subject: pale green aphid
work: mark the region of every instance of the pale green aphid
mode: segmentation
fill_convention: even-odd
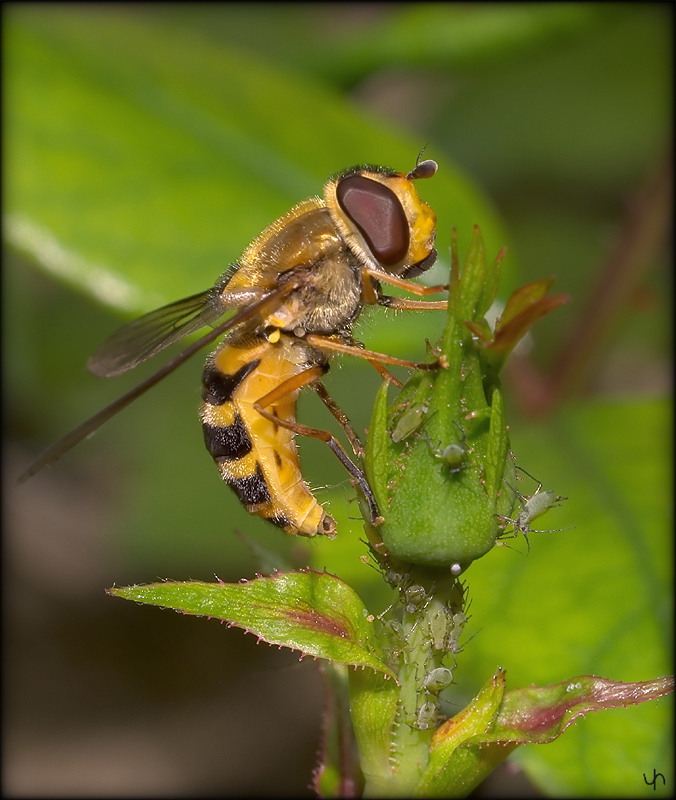
[[[424,403],[408,407],[399,418],[391,434],[392,439],[396,444],[405,440],[421,426],[429,407]]]
[[[548,529],[538,530],[531,527],[532,522],[560,502],[568,498],[557,496],[554,491],[549,490],[541,491],[542,483],[537,481],[538,485],[534,494],[530,496],[524,496],[515,490],[516,497],[522,502],[522,508],[513,519],[505,516],[500,517],[501,521],[511,523],[512,527],[511,536],[502,534],[501,538],[515,538],[519,533],[523,535],[529,548],[528,534],[534,532],[555,532],[567,529]],[[535,481],[537,480],[524,469],[519,469]]]
[[[426,675],[423,683],[423,687],[427,693],[436,693],[447,687],[452,683],[453,677],[452,670],[446,667],[438,667],[433,669]]]
[[[438,703],[434,700],[427,700],[420,708],[417,713],[416,723],[418,730],[427,730],[435,723],[438,712]]]
[[[419,610],[428,600],[428,596],[425,590],[422,586],[416,584],[412,584],[403,589],[402,592],[405,610],[412,614]]]
[[[461,435],[461,443],[452,443],[441,449],[434,446],[426,432],[422,433],[427,441],[432,452],[435,457],[443,461],[445,465],[449,467],[449,473],[454,474],[461,471],[465,466],[464,459],[465,461],[466,449],[465,445],[466,439],[466,434],[457,422],[453,420]]]
[[[459,639],[467,620],[463,612],[452,613],[446,606],[436,606],[427,616],[427,622],[429,634],[433,649],[454,654],[460,650]]]

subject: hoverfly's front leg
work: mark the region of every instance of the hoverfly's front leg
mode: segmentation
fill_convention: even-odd
[[[308,334],[305,341],[321,350],[331,352],[337,352],[358,357],[373,363],[395,365],[417,370],[435,370],[439,368],[447,368],[448,364],[446,359],[443,355],[434,362],[415,362],[368,350],[364,348],[347,344],[329,336],[324,336],[316,334]],[[387,377],[391,377],[385,369]]]
[[[344,429],[357,455],[363,452],[363,447],[343,412],[337,406],[319,380],[326,370],[323,366],[315,366],[289,378],[253,404],[253,408],[264,417],[296,434],[318,439],[325,442],[358,484],[368,503],[372,525],[379,525],[383,520],[374,497],[365,475],[351,460],[336,438],[329,431],[313,428],[294,421],[284,420],[265,410],[265,408],[277,402],[287,395],[307,385],[311,385]]]
[[[404,384],[383,366],[376,361],[371,360],[369,362],[376,370],[381,376],[385,380],[389,381],[398,388],[402,388]]]
[[[420,296],[442,292],[448,289],[448,285],[440,285],[428,287],[419,285],[398,277],[364,267],[361,272],[362,282],[362,295],[364,303],[368,305],[379,304],[385,307],[401,310],[446,310],[448,306],[448,301],[424,301],[401,298],[378,294],[371,279],[392,285]]]
[[[416,300],[384,295],[379,298],[377,302],[384,307],[397,310],[408,310],[412,311],[427,310],[447,310],[448,306],[448,301],[432,301]]]
[[[418,283],[414,283],[398,276],[367,267],[362,267],[362,285],[367,283],[366,276],[373,278],[381,283],[385,283],[416,295],[419,297],[427,297],[428,294],[436,294],[447,291],[449,285],[445,283],[435,286],[422,286]],[[432,308],[446,308],[446,300],[440,300],[433,302],[419,303],[413,307],[419,309]],[[385,298],[380,298],[376,301],[365,298],[367,303],[379,302]]]

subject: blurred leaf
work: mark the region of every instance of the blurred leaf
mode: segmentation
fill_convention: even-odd
[[[363,781],[359,765],[360,759],[356,744],[350,712],[350,697],[348,683],[348,668],[332,662],[320,662],[320,669],[324,679],[326,702],[323,721],[323,726],[317,765],[313,774],[312,787],[319,798],[346,798],[359,796]]]
[[[341,85],[350,84],[372,71],[390,66],[441,64],[454,67],[482,66],[493,61],[509,59],[588,31],[618,10],[591,4],[521,4],[485,5],[417,3],[396,5],[327,4],[313,8],[313,14],[303,5],[266,5],[266,19],[261,21],[249,46],[272,55],[274,59],[292,65],[297,69],[328,77]],[[233,6],[226,16],[208,4],[189,14],[180,4],[172,7],[166,24],[183,24],[216,41],[239,44],[250,37],[251,17],[243,6]],[[289,30],[289,36],[280,35],[280,30]]]
[[[588,216],[599,191],[608,203],[617,202],[616,194],[627,189],[669,144],[672,113],[672,11],[661,4],[645,4],[605,17],[601,25],[563,47],[550,47],[536,56],[509,63],[497,63],[472,80],[460,82],[439,102],[432,131],[437,135],[445,134],[448,148],[496,190],[525,191],[535,214],[541,206],[536,199],[544,190],[557,208],[573,202],[582,217]],[[486,147],[485,131],[490,130],[491,147]]]
[[[605,15],[598,5],[578,3],[556,4],[481,4],[477,5],[426,3],[402,5],[384,20],[379,22],[377,35],[367,26],[365,31],[358,31],[349,45],[343,49],[340,65],[344,73],[349,60],[363,69],[392,64],[437,65],[441,64],[456,68],[500,62],[538,47],[551,46],[559,40],[589,29]]]
[[[13,7],[5,25],[6,123],[6,236],[12,245],[33,258],[43,268],[110,305],[136,311],[208,288],[257,233],[303,197],[319,192],[327,174],[358,162],[389,163],[406,170],[414,161],[422,143],[406,142],[352,109],[343,99],[304,77],[287,74],[248,54],[217,46],[196,35],[153,25],[151,21],[120,12],[120,8],[55,7]],[[486,200],[451,165],[442,163],[431,201],[440,217],[466,227],[479,220],[487,240],[503,244],[506,238]]]

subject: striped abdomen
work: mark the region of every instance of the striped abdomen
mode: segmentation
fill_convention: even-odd
[[[334,534],[336,523],[321,507],[302,478],[294,433],[258,413],[252,406],[285,380],[307,369],[307,347],[296,339],[282,335],[275,344],[262,337],[229,341],[211,357],[204,372],[201,417],[207,448],[218,465],[222,478],[232,487],[247,510],[266,519],[290,533],[311,536],[318,534]],[[295,422],[298,389],[266,407],[266,411],[285,421]]]

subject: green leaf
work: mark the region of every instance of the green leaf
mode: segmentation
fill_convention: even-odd
[[[590,676],[579,676],[552,686],[523,688],[507,692],[502,699],[499,710],[489,733],[477,735],[477,741],[529,743],[547,743],[558,737],[578,717],[593,711],[635,705],[662,697],[674,691],[674,677],[663,678],[637,683],[623,683]]]
[[[393,672],[380,660],[380,648],[366,609],[354,591],[340,579],[329,574],[306,571],[297,573],[283,573],[238,584],[190,582],[170,582],[110,589],[110,594],[143,603],[172,608],[186,613],[219,619],[241,627],[269,643],[300,650],[304,654],[377,671],[390,678],[394,678]]]
[[[416,797],[464,797],[512,751],[509,746],[493,747],[465,746],[476,739],[482,740],[492,726],[503,698],[505,683],[505,670],[500,670],[486,683],[468,707],[446,722],[436,731],[431,743],[429,763],[415,791]]]
[[[337,60],[343,74],[351,68],[353,72],[393,64],[398,65],[428,63],[445,64],[458,69],[476,63],[483,66],[493,60],[502,61],[518,55],[528,48],[546,46],[593,26],[602,15],[597,6],[577,3],[548,5],[522,4],[473,6],[429,3],[416,3],[394,8],[376,33],[370,26],[355,31],[339,53],[330,53],[331,63]]]
[[[504,693],[505,673],[500,669],[465,709],[442,725],[435,733],[430,750],[430,761],[416,791],[418,797],[464,797],[505,758],[519,744],[549,742],[558,737],[578,717],[592,711],[643,703],[673,692],[673,677],[638,683],[628,684],[587,676],[576,677],[554,686],[524,688]]]

